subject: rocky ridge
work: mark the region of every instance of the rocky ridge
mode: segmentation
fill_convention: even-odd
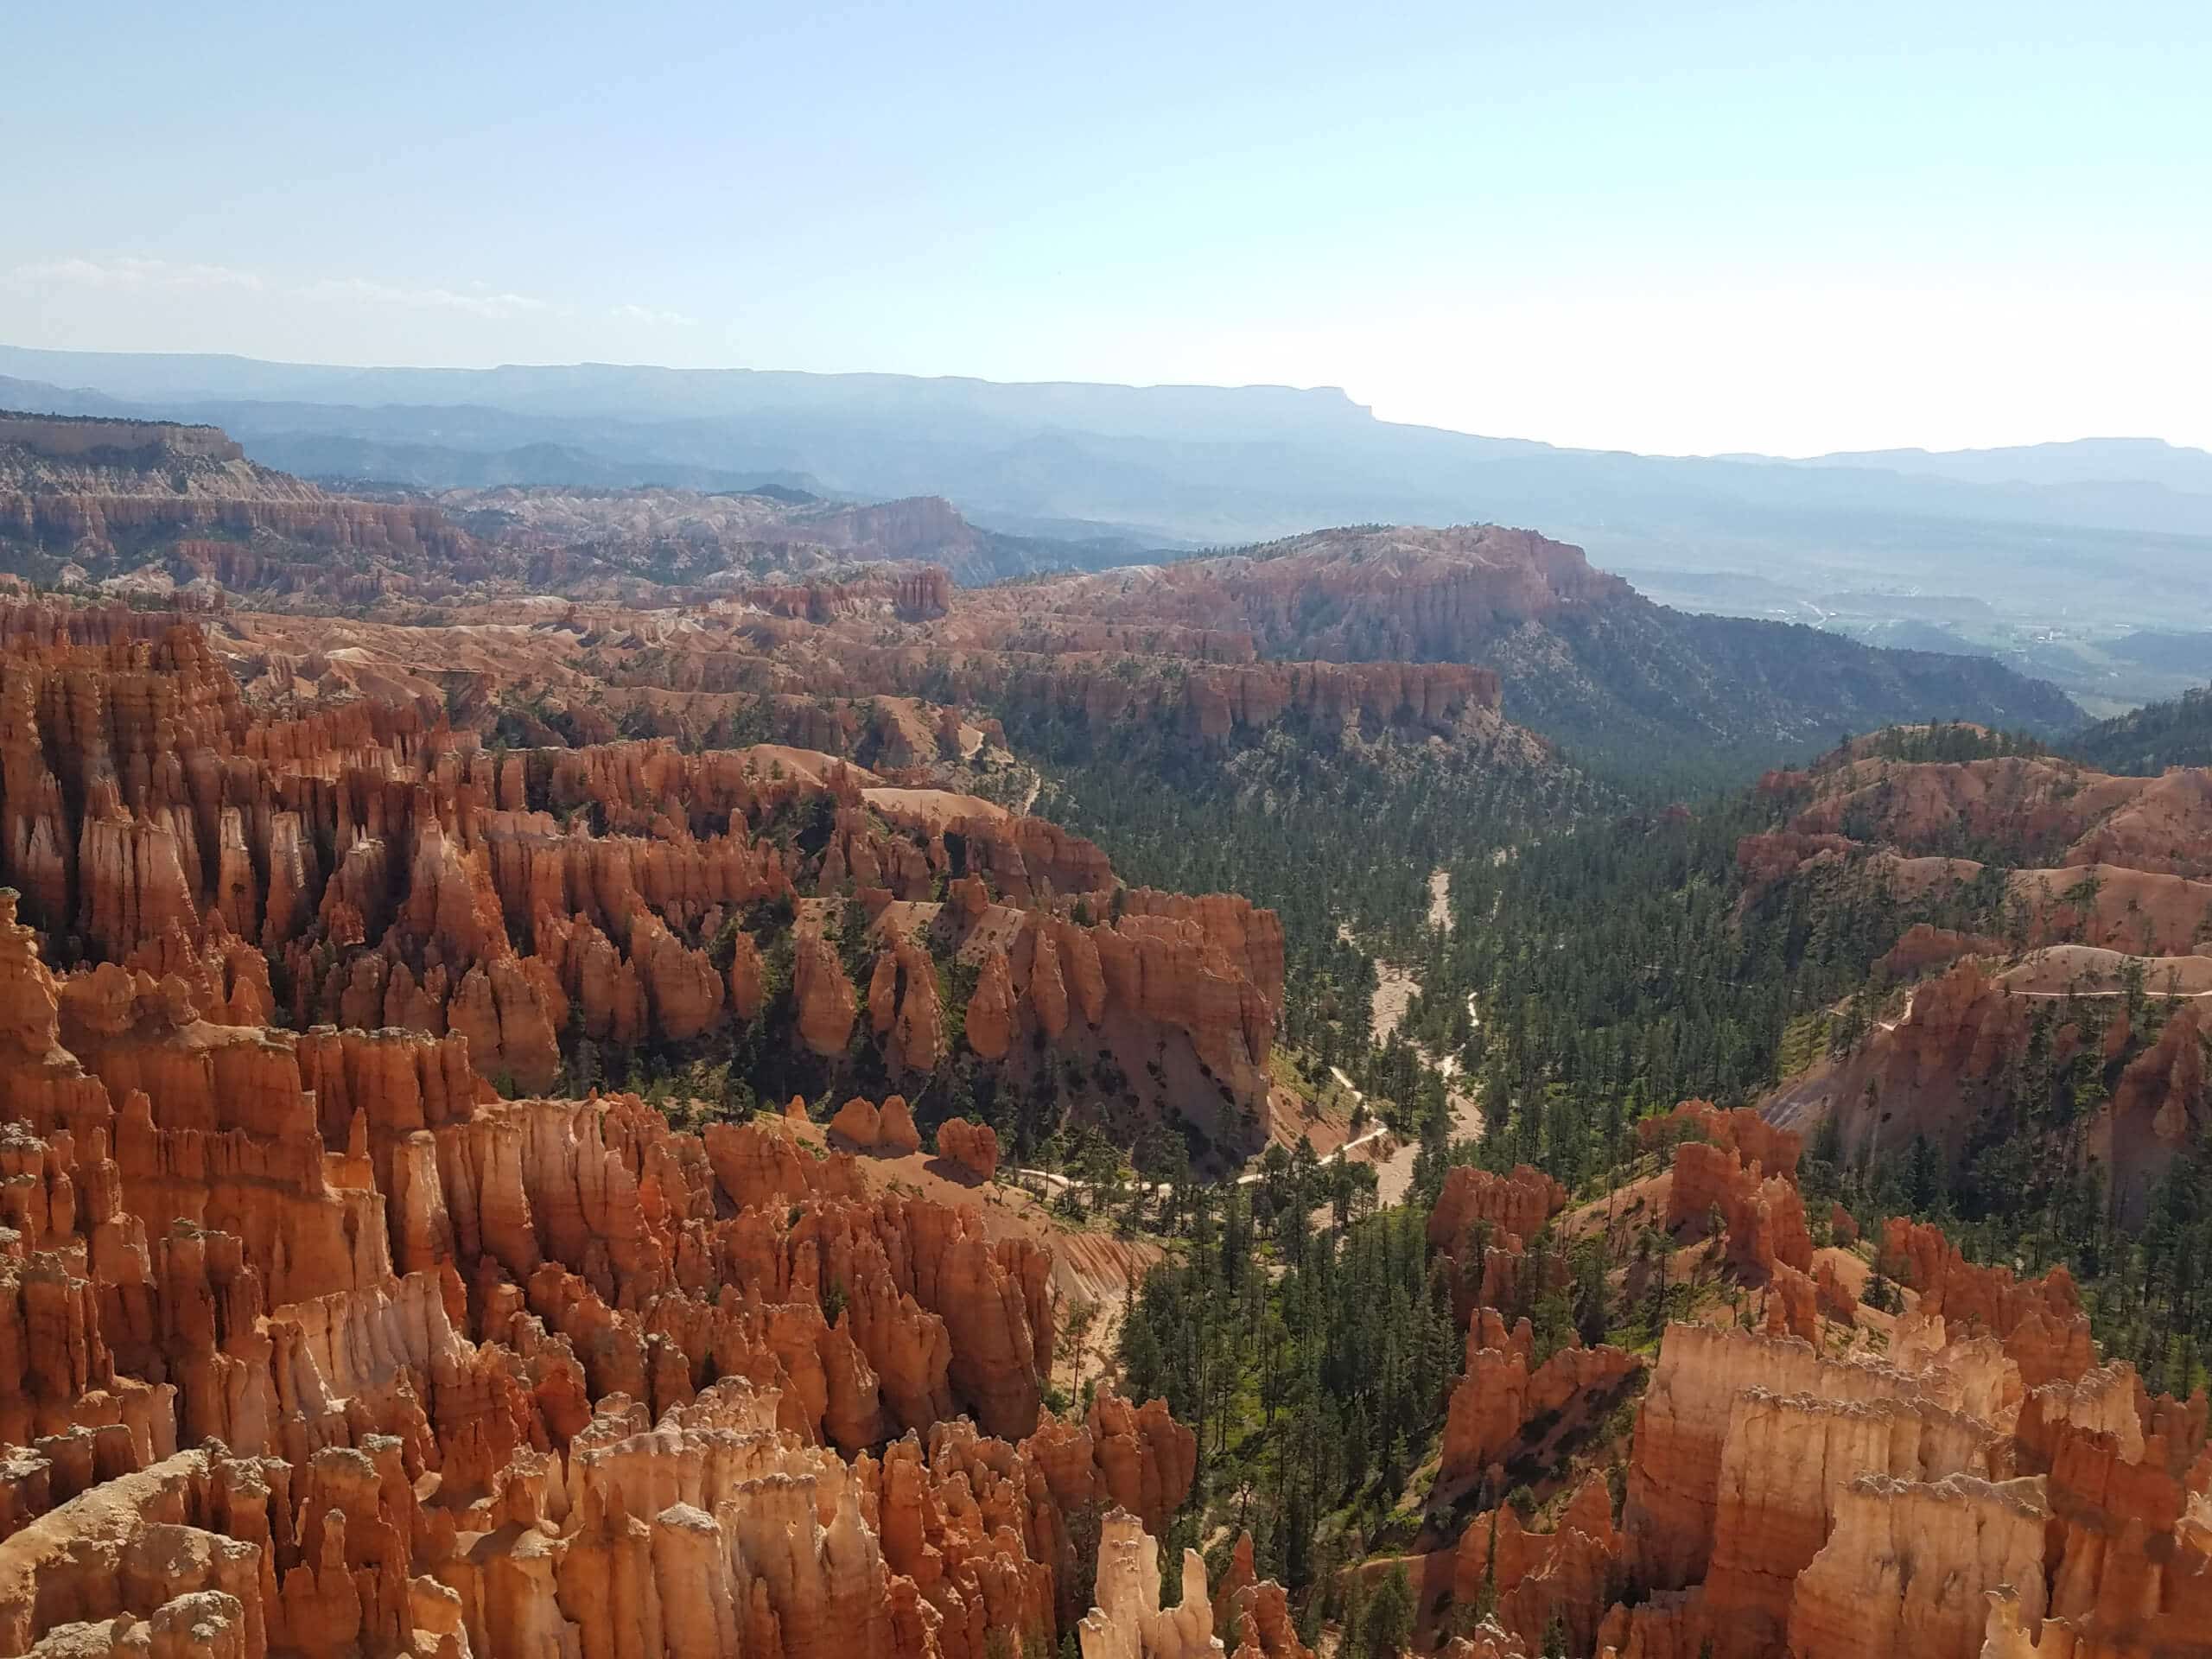
[[[340,497],[247,463],[162,449],[175,427],[3,416],[0,446],[18,461],[0,476],[0,544],[31,577],[149,595],[187,588],[199,603],[453,623],[452,607],[539,607],[550,598],[620,607],[717,608],[728,639],[603,668],[605,683],[642,692],[925,697],[1100,723],[1157,709],[1212,741],[1302,708],[1324,723],[1448,736],[1471,714],[1492,738],[1504,683],[1516,720],[1605,753],[1621,738],[1669,736],[1707,758],[1790,747],[1836,727],[1936,715],[2001,719],[2055,730],[2076,716],[2063,696],[1982,660],[1872,651],[1829,634],[1662,611],[1565,543],[1499,525],[1333,529],[1223,556],[958,588],[1055,560],[1049,548],[978,531],[940,498],[842,505],[776,488],[741,492],[500,490]],[[97,467],[50,442],[53,430],[110,432]],[[625,706],[665,714],[665,699],[639,696]]]
[[[152,423],[34,416],[0,412],[0,546],[33,557],[35,575],[51,577],[67,563],[101,567],[152,555],[175,567],[155,584],[162,590],[196,581],[231,588],[328,584],[332,552],[353,561],[333,590],[353,603],[371,598],[382,589],[374,570],[385,561],[448,566],[454,582],[477,581],[484,574],[470,539],[426,504],[377,502],[333,494],[289,475],[257,466],[218,429]]]
[[[253,462],[219,429],[146,421],[0,413],[0,553],[42,582],[74,576],[114,591],[158,594],[188,587],[213,602],[232,597],[278,608],[359,608],[447,601],[465,593],[561,594],[629,601],[713,598],[766,578],[799,582],[881,561],[983,581],[1033,562],[1028,551],[969,524],[942,498],[846,505],[785,489],[721,493],[652,488],[610,491],[505,489],[339,493]]]

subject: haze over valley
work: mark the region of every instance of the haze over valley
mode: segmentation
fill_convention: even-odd
[[[1268,539],[1330,524],[1493,522],[1529,526],[1576,544],[1676,608],[1805,622],[1876,644],[1993,656],[2109,714],[2212,677],[2212,629],[2175,625],[2194,606],[2212,613],[2212,454],[2150,440],[2109,440],[1943,454],[1895,451],[1787,461],[1757,456],[1681,458],[1586,451],[1378,422],[1338,391],[1060,385],[602,366],[464,371],[350,370],[196,357],[138,357],[0,348],[5,402],[23,408],[219,423],[263,464],[319,479],[426,489],[527,486],[741,490],[766,486],[859,501],[941,494],[981,528],[1041,544],[1002,569],[1106,564]]]

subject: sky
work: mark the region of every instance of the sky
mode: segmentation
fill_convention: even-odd
[[[310,362],[456,365],[601,361],[1120,382],[1339,385],[1383,418],[1570,444],[1674,454],[1992,445],[2120,434],[2212,447],[2212,5],[2185,3],[1543,4],[758,6],[739,3],[162,6],[114,0],[104,7],[22,6],[7,25],[10,94],[0,101],[0,342],[87,350],[211,351]]]

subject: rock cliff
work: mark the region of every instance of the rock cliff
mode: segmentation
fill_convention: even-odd
[[[1669,1328],[1637,1424],[1623,1525],[1624,1574],[1643,1594],[1605,1615],[1599,1649],[1621,1657],[1711,1651],[1719,1659],[1770,1655],[2003,1655],[2036,1651],[2037,1630],[2061,1652],[2122,1654],[2157,1624],[2183,1643],[2211,1604],[2195,1601],[2209,1537],[2181,1522],[2183,1471],[2207,1468],[2202,1407],[2149,1399],[2125,1367],[2068,1370],[2024,1394],[2022,1367],[1974,1321],[1948,1322],[1923,1298],[1888,1359],[1829,1357],[1802,1340],[1692,1325]],[[2110,1581],[2114,1550],[2127,1560],[2126,1609],[2088,1586]],[[2082,1482],[2061,1493],[2059,1470],[2079,1468]]]

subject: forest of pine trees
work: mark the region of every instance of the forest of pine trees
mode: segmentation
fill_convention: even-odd
[[[1200,1496],[1230,1528],[1251,1531],[1261,1571],[1298,1588],[1312,1583],[1338,1555],[1341,1545],[1323,1521],[1344,1510],[1388,1511],[1438,1431],[1462,1351],[1445,1262],[1432,1262],[1425,1237],[1427,1206],[1417,1202],[1363,1215],[1330,1206],[1325,1175],[1308,1159],[1280,1160],[1254,1185],[1213,1189],[1185,1215],[1178,1259],[1147,1275],[1122,1326],[1120,1356],[1127,1389],[1138,1397],[1161,1396],[1198,1437]]]
[[[1538,1166],[1586,1198],[1619,1182],[1636,1157],[1635,1122],[1689,1096],[1745,1104],[1824,1049],[1841,1053],[1866,1035],[1886,992],[1874,967],[1910,922],[2017,935],[2005,898],[2007,873],[2030,849],[1981,846],[1982,875],[1904,906],[1867,858],[1750,893],[1736,862],[1739,838],[1780,826],[1802,801],[1789,791],[1740,791],[1682,809],[1636,811],[1574,774],[1465,776],[1387,751],[1312,750],[1287,741],[1242,756],[1225,771],[1192,767],[1168,790],[1128,791],[1108,761],[1064,751],[1055,810],[1104,844],[1131,879],[1198,888],[1230,882],[1284,913],[1293,969],[1285,1039],[1345,1065],[1370,1093],[1411,1104],[1403,1125],[1423,1138],[1427,1192],[1448,1159]],[[1197,1423],[1217,1506],[1225,1480],[1273,1571],[1305,1583],[1312,1515],[1362,1516],[1370,1526],[1441,1419],[1427,1325],[1437,1301],[1419,1243],[1420,1182],[1410,1208],[1307,1231],[1274,1179],[1197,1224],[1205,1243],[1147,1282],[1124,1340],[1131,1387],[1160,1391]],[[2212,1343],[2212,1299],[2196,1282],[2212,1254],[2212,1154],[2182,1160],[2160,1185],[2143,1228],[2117,1227],[2092,1173],[2064,1152],[2064,1128],[2092,1109],[2120,1065],[2155,1037],[2165,1005],[2154,995],[2133,1003],[2134,1034],[2119,1061],[2050,1065],[2045,1044],[2032,1043],[1966,1157],[1954,1164],[1923,1141],[1875,1168],[1857,1167],[1834,1145],[1808,1149],[1806,1185],[1873,1224],[1887,1213],[1940,1219],[1976,1258],[2035,1268],[2066,1262],[2084,1284],[2101,1335],[2161,1387],[2190,1387]],[[2035,741],[1941,726],[1875,734],[1868,751],[1901,763],[2039,753]],[[1365,1019],[1373,950],[1403,963],[1423,988],[1390,1046],[1374,1046]],[[1421,1055],[1456,1054],[1484,1102],[1489,1132],[1480,1142],[1443,1145],[1440,1081]],[[1595,1340],[1612,1315],[1569,1301],[1529,1313],[1554,1331],[1586,1322]],[[1426,925],[1426,874],[1448,869],[1455,926]],[[1349,1335],[1373,1358],[1339,1396],[1331,1388]],[[2063,1003],[2037,1018],[2041,1033],[2069,1018]]]

